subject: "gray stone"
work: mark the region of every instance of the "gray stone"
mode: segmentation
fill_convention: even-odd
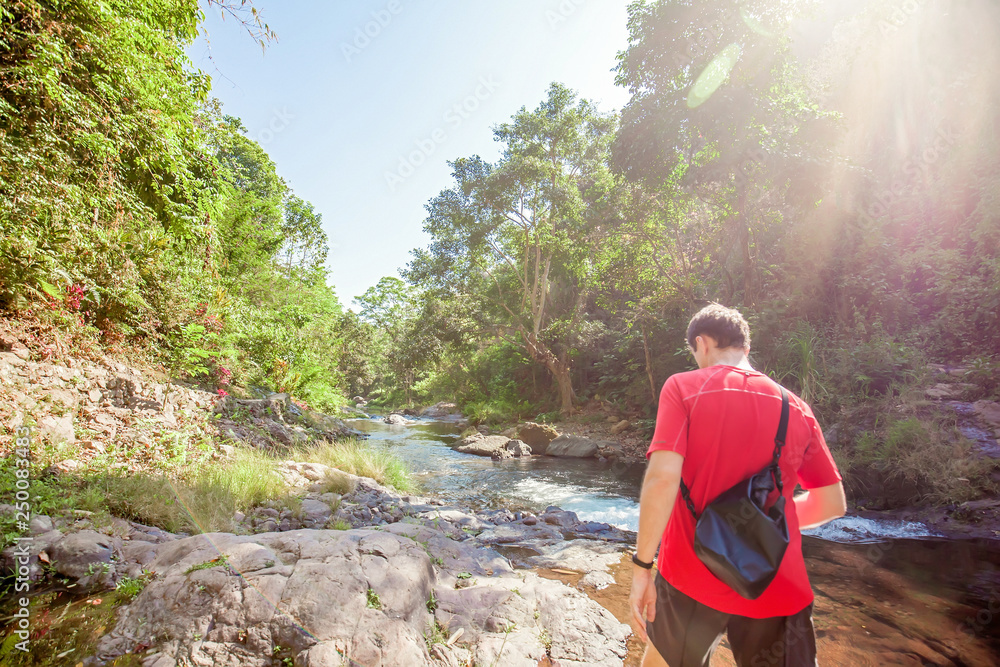
[[[505,446],[505,450],[511,453],[512,456],[517,457],[530,457],[532,453],[531,447],[521,440],[514,439],[507,442]]]
[[[13,545],[6,548],[0,555],[0,571],[7,573],[13,573],[18,566],[22,567],[26,564],[28,568],[28,578],[33,581],[41,579],[44,575],[38,554],[44,553],[54,544],[63,539],[63,534],[57,530],[52,530],[39,535],[35,535],[31,541]],[[24,561],[24,549],[27,549],[27,562]]]
[[[593,458],[597,456],[602,448],[611,447],[617,444],[609,441],[592,439],[584,436],[568,435],[561,435],[550,443],[544,453],[549,456],[579,458]]]
[[[111,567],[112,556],[117,539],[91,530],[83,530],[66,536],[49,549],[49,555],[57,572],[66,576],[78,579],[105,572]]]
[[[50,389],[46,390],[42,393],[53,406],[57,405],[67,409],[74,409],[77,404],[77,396],[76,392],[60,387]]]
[[[52,531],[54,528],[51,518],[45,515],[36,515],[31,518],[29,525],[29,532],[33,536]]]
[[[976,386],[968,383],[938,383],[933,386],[925,389],[925,395],[929,398],[935,400],[958,400],[967,390],[974,389]]]
[[[507,523],[486,530],[476,537],[476,540],[484,544],[522,544],[529,543],[550,544],[562,541],[563,537],[562,533],[554,527],[543,524],[538,524],[532,526],[514,523]]]
[[[46,415],[39,420],[39,432],[42,437],[48,437],[52,443],[75,443],[76,439],[73,424],[73,418],[72,414],[67,414],[61,417],[53,415]]]
[[[308,499],[304,499],[301,505],[301,512],[302,520],[308,525],[323,525],[332,516],[332,510],[329,505],[318,500]]]
[[[455,448],[457,452],[472,454],[482,456],[492,456],[494,452],[503,448],[510,439],[504,436],[496,435],[483,435],[479,434],[470,436],[460,441]]]
[[[996,402],[984,400],[980,400],[973,403],[973,408],[981,421],[994,430],[997,437],[1000,438],[1000,402]]]

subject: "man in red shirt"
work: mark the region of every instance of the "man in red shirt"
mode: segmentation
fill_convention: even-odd
[[[758,599],[745,599],[711,573],[694,552],[695,519],[678,495],[682,472],[698,514],[724,491],[770,464],[782,405],[780,386],[749,364],[750,337],[747,322],[737,311],[713,303],[691,319],[686,338],[700,370],[672,375],[663,386],[640,501],[640,517],[630,602],[633,630],[647,645],[642,667],[705,667],[725,631],[739,667],[816,665],[815,640],[812,619],[813,596],[801,550],[801,529],[818,526],[844,514],[846,504],[840,476],[810,406],[789,391],[789,422],[780,464],[784,485],[789,544],[774,580]],[[659,545],[658,572],[654,578],[651,565]],[[792,498],[797,484],[809,492]]]

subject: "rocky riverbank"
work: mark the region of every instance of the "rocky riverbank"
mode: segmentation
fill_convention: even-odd
[[[4,571],[23,564],[37,589],[55,584],[77,592],[102,590],[139,580],[145,584],[133,601],[120,607],[113,625],[91,650],[73,645],[52,620],[33,648],[54,655],[73,649],[73,664],[101,665],[125,655],[139,655],[143,665],[275,665],[287,657],[300,666],[333,665],[350,658],[360,664],[451,665],[484,664],[525,665],[620,665],[626,653],[627,626],[575,588],[541,578],[530,568],[541,567],[577,571],[592,588],[614,583],[609,567],[618,561],[631,536],[607,524],[579,521],[573,513],[550,508],[538,515],[497,511],[477,514],[431,499],[402,495],[371,480],[339,473],[349,488],[341,495],[325,491],[331,470],[317,464],[286,463],[289,480],[304,484],[300,511],[291,516],[264,508],[247,517],[238,517],[238,532],[178,535],[116,518],[103,525],[86,516],[33,517],[28,540],[3,550]],[[13,512],[12,506],[0,506],[0,514]]]

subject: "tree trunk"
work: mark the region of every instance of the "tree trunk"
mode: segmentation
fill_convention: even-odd
[[[645,358],[645,368],[650,388],[653,405],[655,406],[658,402],[652,368],[652,361],[651,354],[648,343],[648,335],[645,323],[641,325],[643,347]]]
[[[546,346],[538,341],[534,335],[522,329],[521,333],[525,348],[532,359],[543,364],[555,380],[559,391],[560,411],[563,415],[572,415],[575,396],[571,377],[572,365],[568,360],[559,358]]]
[[[572,384],[571,371],[570,365],[558,362],[555,367],[550,369],[557,383],[559,392],[560,404],[560,412],[565,416],[572,414],[575,395]]]

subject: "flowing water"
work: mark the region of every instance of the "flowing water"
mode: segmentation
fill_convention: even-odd
[[[463,426],[450,422],[421,420],[409,426],[393,426],[382,423],[378,417],[368,420],[351,420],[349,426],[367,434],[370,441],[385,444],[407,463],[425,492],[466,507],[481,508],[487,507],[539,511],[550,505],[576,512],[581,519],[609,523],[634,532],[638,526],[638,496],[643,468],[588,460],[539,457],[494,461],[489,458],[460,453],[447,446],[457,440]]]
[[[803,548],[817,595],[815,621],[823,665],[1000,666],[1000,540],[948,540],[934,534],[921,524],[847,517],[805,534]],[[499,461],[455,452],[449,445],[456,441],[462,426],[448,422],[419,420],[409,426],[388,426],[376,418],[351,422],[371,440],[389,447],[408,463],[426,492],[468,507],[539,511],[552,504],[576,512],[582,520],[604,521],[632,531],[637,529],[639,492],[643,467],[583,460],[537,457]],[[713,665],[727,665],[724,649]]]

